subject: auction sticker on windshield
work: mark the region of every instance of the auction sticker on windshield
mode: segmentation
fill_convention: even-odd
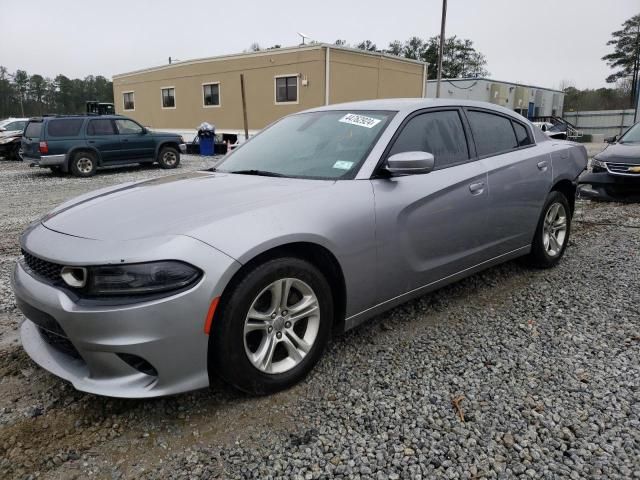
[[[372,128],[382,121],[381,120],[366,116],[350,113],[338,120],[341,122],[359,126],[367,128]]]
[[[348,170],[352,167],[354,162],[350,161],[345,161],[339,160],[334,163],[333,168],[335,169]]]

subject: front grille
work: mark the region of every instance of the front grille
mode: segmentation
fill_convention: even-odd
[[[70,340],[66,337],[50,331],[41,327],[38,327],[42,337],[46,342],[54,348],[62,353],[70,356],[76,359],[81,359],[80,354]]]
[[[23,250],[22,253],[24,258],[24,262],[31,272],[35,275],[47,280],[52,283],[59,283],[62,281],[60,276],[62,265],[47,261],[39,258]]]
[[[615,163],[607,162],[607,166],[610,172],[615,174],[636,175],[640,175],[640,171],[630,171],[631,168],[636,169],[640,166],[639,164]]]

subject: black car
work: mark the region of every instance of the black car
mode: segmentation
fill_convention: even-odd
[[[584,173],[580,179],[581,186],[580,191],[581,195],[587,197],[618,201],[640,201],[640,121],[631,127],[620,137],[615,136],[604,139],[609,145],[592,159],[592,171]]]
[[[23,161],[35,166],[49,168],[55,171],[70,172],[75,176],[86,177],[94,175],[98,167],[139,163],[150,163],[157,162],[161,168],[176,168],[180,161],[180,154],[187,150],[182,137],[177,134],[154,132],[126,117],[118,115],[83,115],[81,116],[55,116],[29,119],[22,138],[22,149]]]

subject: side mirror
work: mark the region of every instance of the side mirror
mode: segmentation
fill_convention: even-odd
[[[6,131],[6,128],[2,127],[0,127],[0,132],[2,132]]]
[[[141,135],[142,133],[143,135],[148,133],[148,129],[146,127],[142,127]]]
[[[434,157],[431,153],[418,151],[410,151],[408,152],[400,152],[388,158],[386,162],[386,170],[393,175],[425,174],[431,172],[434,168],[435,162]]]
[[[607,143],[611,144],[616,142],[617,138],[617,135],[612,136],[606,137],[605,137],[604,141]]]
[[[547,127],[544,123],[541,128],[543,132],[546,132],[547,131]]]

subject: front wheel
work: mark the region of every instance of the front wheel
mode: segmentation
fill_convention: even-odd
[[[12,150],[11,157],[13,160],[22,161],[23,159],[23,150],[21,144],[22,143],[16,143],[13,148]]]
[[[169,169],[176,168],[180,162],[180,154],[175,148],[171,147],[163,147],[160,151],[158,157],[158,163],[161,168],[165,169]]]
[[[281,258],[268,261],[249,270],[224,298],[215,316],[209,344],[209,369],[240,390],[253,394],[266,394],[287,388],[303,379],[318,361],[329,338],[333,317],[333,302],[330,288],[325,278],[317,268],[305,260],[294,258]]]
[[[569,239],[571,223],[571,210],[567,198],[561,193],[557,191],[552,191],[547,198],[540,218],[532,244],[532,248],[527,261],[533,266],[540,268],[549,268],[555,266],[563,256]]]

